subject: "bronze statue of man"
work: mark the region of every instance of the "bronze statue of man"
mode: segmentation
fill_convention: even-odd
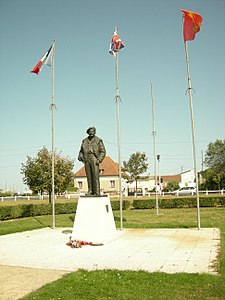
[[[103,160],[105,158],[106,152],[104,144],[102,140],[96,136],[95,135],[96,131],[95,127],[89,127],[86,132],[89,136],[83,140],[81,146],[79,153],[78,160],[83,162],[85,166],[86,176],[87,176],[88,190],[88,195],[100,195],[100,191],[99,170],[99,165]]]

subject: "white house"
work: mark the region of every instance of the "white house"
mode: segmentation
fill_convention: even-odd
[[[147,192],[153,189],[154,189],[155,185],[155,181],[153,177],[151,176],[140,176],[140,177],[137,181],[137,194],[145,195]],[[132,182],[126,182],[125,190],[124,192],[125,196],[134,195],[136,188],[136,182],[134,181]]]
[[[181,179],[180,186],[181,188],[186,186],[190,187],[194,187],[196,186],[195,177],[194,169],[189,170],[185,171],[180,174],[181,175]]]

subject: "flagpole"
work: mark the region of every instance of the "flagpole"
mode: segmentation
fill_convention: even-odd
[[[121,178],[121,156],[120,151],[121,147],[120,142],[120,99],[118,85],[118,52],[115,53],[116,57],[116,97],[117,115],[117,134],[118,152],[118,158],[119,184],[119,193],[120,211],[120,230],[124,229],[123,228],[123,224],[122,207],[122,197]]]
[[[157,216],[159,214],[158,203],[158,198],[157,181],[156,163],[156,132],[155,128],[154,111],[154,101],[152,89],[152,82],[150,79],[151,100],[152,98],[152,126],[153,144],[153,148],[154,164],[154,168],[155,186],[156,204],[156,212]]]
[[[54,174],[55,170],[54,161],[54,112],[55,108],[54,99],[54,64],[55,46],[55,40],[53,40],[52,65],[52,101],[51,105],[52,115],[52,229],[55,229],[55,191]]]
[[[188,51],[187,41],[185,41],[185,45],[186,61],[187,68],[188,82],[188,89],[190,104],[191,121],[192,133],[193,154],[194,164],[194,169],[196,184],[196,188],[197,206],[197,219],[198,229],[199,231],[201,227],[200,222],[200,209],[199,198],[198,179],[197,166],[196,159],[196,155],[195,136],[194,115],[193,110],[192,91],[191,81],[190,74],[189,60]]]

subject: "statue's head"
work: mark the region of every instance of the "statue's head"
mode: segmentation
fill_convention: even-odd
[[[86,132],[86,133],[90,135],[91,133],[93,136],[96,132],[96,128],[94,127],[89,127]]]

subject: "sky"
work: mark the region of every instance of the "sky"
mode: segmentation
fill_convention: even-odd
[[[156,137],[156,153],[160,155],[159,167],[161,175],[173,175],[193,168],[193,151],[189,97],[187,91],[188,85],[181,9],[197,12],[203,17],[203,23],[194,40],[188,42],[190,71],[193,90],[193,105],[195,132],[197,169],[201,170],[205,152],[209,143],[224,138],[225,132],[225,0],[219,0],[91,0],[0,0],[0,168],[0,188],[22,192],[26,190],[21,172],[22,163],[26,163],[27,156],[35,157],[40,149],[44,146],[51,150],[51,67],[44,66],[39,76],[30,72],[55,40],[55,102],[56,108],[54,122],[55,131],[54,135],[56,152],[74,159],[74,172],[78,170],[82,165],[77,159],[82,139],[86,137],[86,129],[91,126],[96,126],[96,135],[102,138],[106,147],[107,155],[118,163],[117,138],[117,125],[115,95],[115,58],[108,53],[110,41],[115,27],[126,46],[119,52],[119,91],[120,97],[121,161],[128,160],[131,154],[138,151],[146,153],[149,165],[147,174],[154,175],[152,111],[152,101],[150,91],[150,82],[152,80]]]

